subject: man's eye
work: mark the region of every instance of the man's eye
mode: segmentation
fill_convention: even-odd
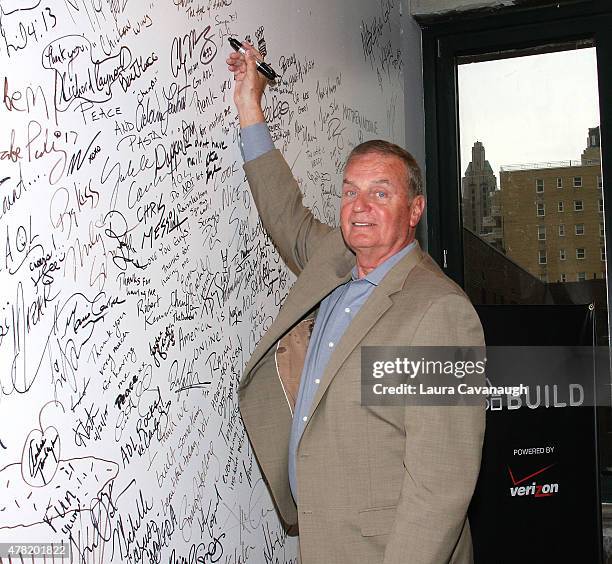
[[[343,194],[344,194],[344,197],[354,197],[354,196],[356,192],[353,190],[345,190]]]
[[[387,193],[384,191],[377,191],[376,194],[378,198],[383,199],[387,197]]]

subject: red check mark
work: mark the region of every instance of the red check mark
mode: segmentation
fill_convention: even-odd
[[[522,483],[542,473],[548,469],[555,465],[556,464],[551,464],[519,480],[516,480],[509,466],[508,469],[512,481],[514,486],[517,486]]]

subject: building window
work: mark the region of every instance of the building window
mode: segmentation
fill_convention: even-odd
[[[546,227],[543,225],[538,225],[538,240],[546,240]]]
[[[542,265],[547,264],[547,259],[546,250],[539,250],[538,253],[538,263]]]
[[[563,201],[559,201],[558,204],[558,212],[563,212],[564,210],[564,203]]]
[[[576,248],[576,259],[581,260],[585,259],[585,249],[583,248]]]
[[[561,177],[557,177],[556,180],[556,187],[559,189],[563,187],[562,179]]]
[[[574,200],[574,211],[582,211],[583,209],[583,201],[581,200]]]
[[[599,236],[603,238],[605,236],[604,229],[604,225],[605,224],[601,223],[599,225]]]
[[[577,280],[578,282],[587,280],[586,279],[586,273],[584,272],[578,272],[577,275]]]
[[[600,250],[600,259],[605,262],[606,258],[605,252],[605,248],[603,247],[601,247]]]
[[[602,178],[603,177],[599,176],[597,178],[597,183],[598,189],[602,189],[603,187],[603,183]]]
[[[604,209],[603,203],[603,199],[599,199],[599,212],[603,213]]]
[[[548,281],[548,277],[546,273],[540,275],[540,281],[544,283],[547,283]]]
[[[584,224],[576,224],[575,227],[575,235],[582,236],[580,235],[584,235]]]
[[[574,188],[578,188],[582,187],[582,177],[578,176],[574,177],[573,178],[573,184]]]
[[[544,180],[542,179],[536,179],[536,192],[539,193],[543,193],[544,191]]]
[[[545,214],[545,204],[542,202],[538,202],[537,205],[537,216],[539,217],[543,217]]]
[[[559,224],[558,232],[559,236],[565,236],[565,228],[564,224]]]
[[[565,273],[561,273],[560,276],[560,282],[566,282],[567,280],[566,274]]]
[[[559,252],[559,259],[563,261],[564,260],[566,260],[566,253],[565,249],[560,249]]]

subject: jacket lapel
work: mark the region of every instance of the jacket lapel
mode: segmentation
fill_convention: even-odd
[[[411,271],[423,258],[424,254],[417,241],[416,247],[396,265],[391,270],[374,290],[353,320],[342,337],[326,368],[314,398],[308,417],[309,423],[313,414],[333,379],[347,358],[362,341],[366,335],[393,303],[391,296],[404,288],[408,276]]]
[[[251,371],[263,357],[270,348],[309,311],[319,304],[323,299],[338,286],[347,282],[351,277],[351,271],[355,263],[355,256],[342,244],[343,252],[333,254],[333,259],[328,256],[320,261],[312,261],[302,272],[291,289],[273,324],[259,342],[244,370],[244,376],[239,387],[242,388],[249,384]]]

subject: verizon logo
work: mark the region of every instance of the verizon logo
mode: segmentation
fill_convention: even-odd
[[[551,468],[555,464],[551,464],[532,473],[520,479],[516,479],[510,467],[508,467],[509,474],[513,485],[510,489],[510,493],[512,497],[521,496],[532,496],[537,498],[554,496],[553,495],[559,492],[559,483],[554,483],[538,484],[534,481],[529,485],[523,486],[522,484]]]

